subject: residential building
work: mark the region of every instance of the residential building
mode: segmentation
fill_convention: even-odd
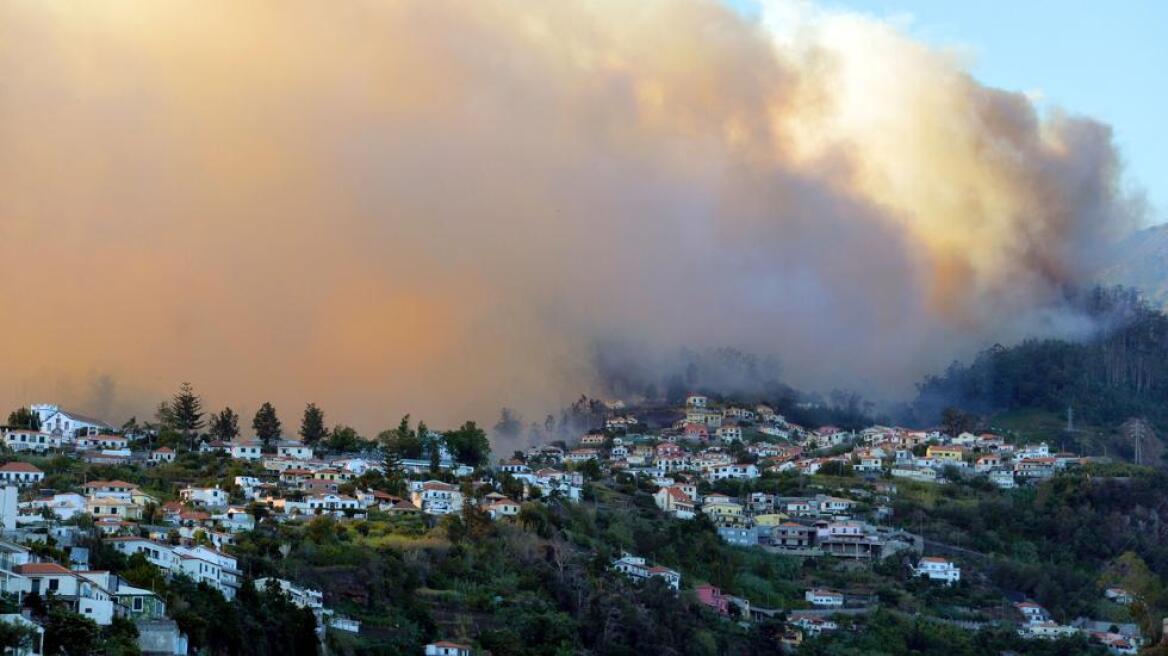
[[[277,453],[279,457],[300,460],[310,460],[315,456],[313,447],[302,442],[293,440],[282,440],[277,445]]]
[[[710,608],[721,615],[729,615],[729,600],[728,596],[724,595],[720,589],[711,585],[701,585],[696,588],[696,593],[701,604]]]
[[[151,452],[150,457],[150,462],[157,464],[169,463],[174,461],[176,457],[176,454],[174,450],[168,447],[161,447]]]
[[[937,557],[922,557],[914,569],[914,575],[926,577],[933,581],[940,581],[950,585],[959,582],[961,573],[959,568],[952,561]]]
[[[424,656],[471,656],[472,652],[472,648],[468,645],[446,641],[440,641],[427,644],[424,649]]]
[[[25,487],[38,484],[44,479],[44,472],[35,466],[29,463],[18,461],[13,461],[0,466],[0,484],[10,485],[14,485],[18,487]]]
[[[644,581],[652,577],[660,578],[669,587],[674,590],[678,590],[680,586],[681,575],[674,570],[658,566],[648,566],[644,558],[626,554],[612,563],[613,568],[619,572],[634,580]]]
[[[248,460],[261,460],[263,457],[262,449],[263,443],[257,439],[248,439],[246,440],[238,440],[230,443],[229,450],[231,457],[235,459]]]
[[[716,465],[708,469],[705,475],[706,479],[712,482],[720,480],[735,479],[747,480],[759,478],[759,472],[756,465],[747,463],[741,463],[739,464],[728,464]]]
[[[805,592],[805,600],[815,606],[827,608],[839,608],[844,606],[844,595],[837,591],[819,588],[810,589]]]
[[[197,507],[212,508],[222,508],[227,506],[229,502],[229,495],[227,491],[216,487],[188,487],[180,491],[180,498],[185,502]]]
[[[79,435],[96,435],[103,432],[113,432],[113,427],[101,420],[65,410],[54,404],[33,404],[30,409],[38,415],[41,430],[56,435],[72,436]]]
[[[442,515],[461,512],[464,497],[458,487],[435,480],[411,483],[411,502],[424,513],[434,515]]]

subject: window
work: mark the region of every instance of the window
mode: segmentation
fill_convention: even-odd
[[[143,610],[144,605],[143,598],[139,597],[135,597],[133,600],[133,610],[138,611]]]
[[[48,584],[48,591],[58,591],[60,583],[59,579],[53,579],[49,579]]]

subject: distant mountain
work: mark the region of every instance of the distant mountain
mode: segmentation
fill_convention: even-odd
[[[1120,246],[1112,259],[1112,263],[1100,272],[1100,282],[1111,285],[1118,284],[1139,290],[1150,303],[1162,309],[1168,309],[1168,224],[1160,224],[1135,233],[1126,239]]]

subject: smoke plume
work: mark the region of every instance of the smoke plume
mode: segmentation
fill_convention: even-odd
[[[779,356],[793,384],[902,391],[923,373],[994,340],[1077,329],[1058,299],[1090,268],[1092,249],[1132,225],[1110,128],[1086,117],[1038,111],[1024,95],[983,86],[955,56],[926,47],[879,20],[779,2],[750,19],[713,0],[576,0],[176,2],[8,2],[0,5],[0,294],[5,309],[0,401],[60,400],[140,416],[187,379],[214,405],[251,411],[271,399],[290,425],[306,401],[318,402],[334,420],[376,430],[407,411],[434,424],[490,416],[503,403],[538,413],[596,387],[597,345],[620,344],[631,368],[650,366],[676,349],[723,346]]]

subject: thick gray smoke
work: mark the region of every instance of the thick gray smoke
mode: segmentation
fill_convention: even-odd
[[[536,415],[597,386],[597,345],[622,343],[629,368],[652,367],[680,349],[724,346],[781,357],[787,379],[804,386],[845,386],[896,394],[921,374],[986,343],[1031,332],[1075,330],[1075,320],[1059,310],[1060,289],[1081,277],[1093,245],[1126,229],[1132,217],[1118,191],[1118,163],[1108,127],[1070,115],[1041,116],[1024,96],[981,86],[954,61],[873,20],[777,2],[753,21],[712,0],[511,1],[292,2],[4,3],[0,11],[0,299],[9,311],[0,353],[6,365],[0,396],[8,405],[47,398],[142,415],[185,379],[206,395],[208,404],[250,409],[272,399],[290,421],[307,400],[318,402],[336,419],[373,431],[407,411],[434,424],[491,416],[502,403]]]

